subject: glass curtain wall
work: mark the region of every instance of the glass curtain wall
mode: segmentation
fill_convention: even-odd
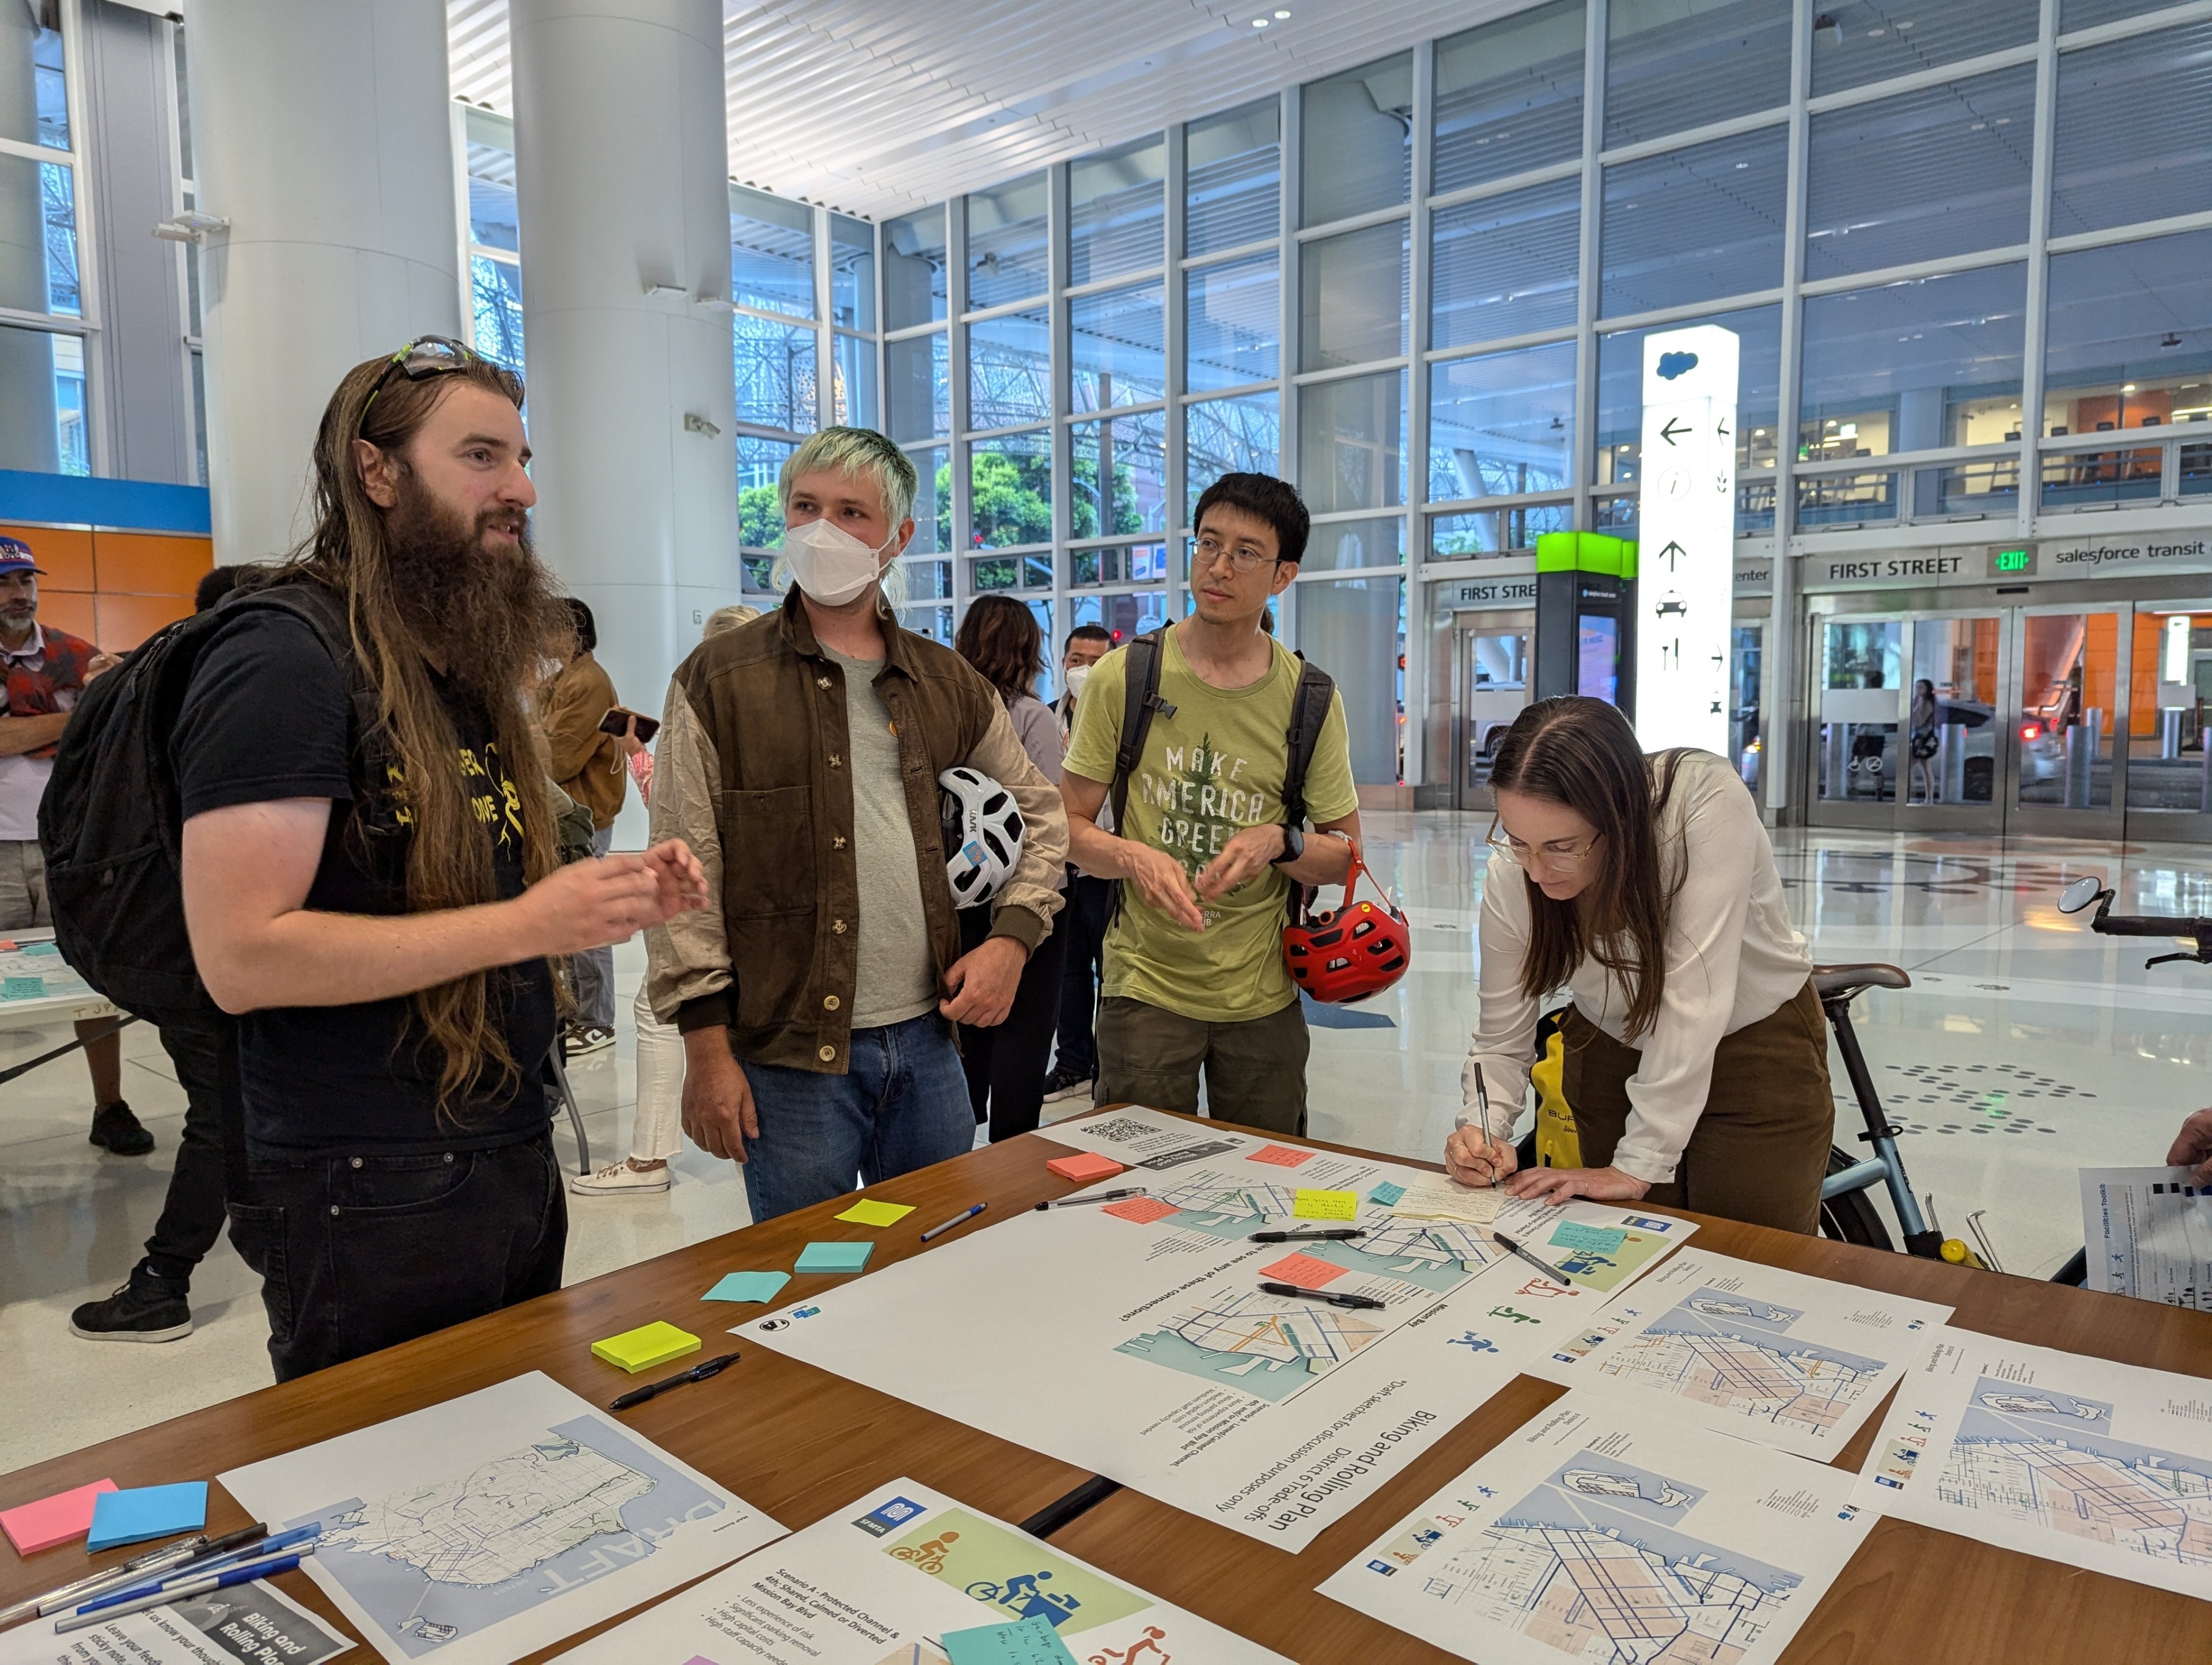
[[[40,8],[16,5],[0,15],[0,469],[87,475],[94,465],[87,412],[87,329],[96,327],[82,264],[80,163],[82,160],[68,73],[68,44],[61,29],[40,27]]]
[[[468,222],[467,246],[468,301],[465,312],[471,344],[479,352],[526,378],[513,118],[465,104],[459,106],[461,163]]]

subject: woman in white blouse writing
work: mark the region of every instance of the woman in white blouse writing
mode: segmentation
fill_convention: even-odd
[[[1516,1195],[1650,1201],[1813,1234],[1835,1120],[1826,1066],[1826,1034],[1805,944],[1789,922],[1770,842],[1751,794],[1722,757],[1687,749],[1646,757],[1626,718],[1604,701],[1565,696],[1527,707],[1498,748],[1492,780],[1498,812],[1480,915],[1480,1018],[1463,1078],[1468,1120],[1446,1145],[1451,1176],[1473,1186],[1508,1179]],[[1574,1114],[1584,1167],[1516,1171],[1511,1127],[1522,1106],[1542,1000],[1563,987],[1573,999],[1564,1024],[1564,1094]],[[1478,1109],[1477,1066],[1491,1106],[1487,1127]]]

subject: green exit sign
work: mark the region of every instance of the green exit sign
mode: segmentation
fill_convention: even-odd
[[[2036,570],[2035,555],[2030,548],[1993,550],[1990,555],[1990,573],[1992,578],[2016,577],[2032,575]]]

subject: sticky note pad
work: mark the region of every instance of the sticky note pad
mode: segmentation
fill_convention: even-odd
[[[205,1525],[208,1486],[204,1480],[106,1492],[96,1495],[86,1545],[89,1553],[196,1530]]]
[[[592,1344],[592,1355],[633,1374],[700,1350],[701,1339],[665,1322],[656,1322]]]
[[[1265,1279],[1293,1285],[1303,1289],[1318,1289],[1345,1274],[1345,1268],[1302,1252],[1297,1252],[1260,1269],[1259,1276]]]
[[[102,1480],[0,1512],[0,1527],[20,1555],[27,1555],[86,1534],[90,1528],[96,1497],[118,1490],[112,1479]]]
[[[1046,1164],[1050,1170],[1064,1178],[1080,1183],[1094,1182],[1124,1171],[1124,1165],[1097,1153],[1081,1152],[1048,1161]]]
[[[1100,1208],[1100,1213],[1140,1224],[1151,1224],[1180,1212],[1175,1206],[1152,1196],[1140,1196],[1123,1200]]]
[[[1074,1657],[1058,1636],[1049,1619],[1040,1614],[1014,1622],[994,1624],[944,1634],[941,1640],[951,1665],[1075,1665]]]
[[[861,1200],[835,1217],[839,1220],[878,1227],[887,1227],[894,1224],[915,1211],[913,1206],[870,1200]]]
[[[1248,1159],[1254,1162],[1287,1168],[1296,1168],[1311,1158],[1313,1152],[1271,1144],[1249,1154]]]
[[[60,951],[58,943],[52,941],[41,941],[23,945],[20,951],[28,956],[59,956]]]
[[[791,1274],[780,1271],[757,1271],[727,1273],[702,1296],[703,1300],[764,1303],[772,1300],[789,1280]]]
[[[1626,1232],[1621,1229],[1596,1227],[1577,1222],[1565,1221],[1556,1227],[1549,1241],[1552,1246],[1609,1255],[1617,1252],[1626,1240]]]
[[[1356,1218],[1359,1199],[1356,1192],[1342,1190],[1299,1188],[1295,1191],[1293,1214],[1297,1218],[1350,1221]]]
[[[46,994],[44,978],[39,975],[9,975],[0,980],[0,1000],[42,999]]]
[[[1391,1206],[1401,1200],[1406,1194],[1404,1187],[1396,1184],[1385,1182],[1371,1188],[1368,1194],[1368,1200],[1378,1206]]]
[[[848,1273],[864,1271],[872,1249],[872,1243],[851,1242],[816,1242],[806,1244],[796,1263],[796,1270],[800,1273]]]

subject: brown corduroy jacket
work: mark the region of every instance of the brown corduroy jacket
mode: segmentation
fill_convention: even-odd
[[[565,793],[592,812],[595,829],[604,830],[612,825],[625,800],[625,757],[616,738],[599,731],[598,725],[617,701],[611,679],[589,651],[581,651],[545,685],[541,699],[541,721],[549,745],[549,772]]]

